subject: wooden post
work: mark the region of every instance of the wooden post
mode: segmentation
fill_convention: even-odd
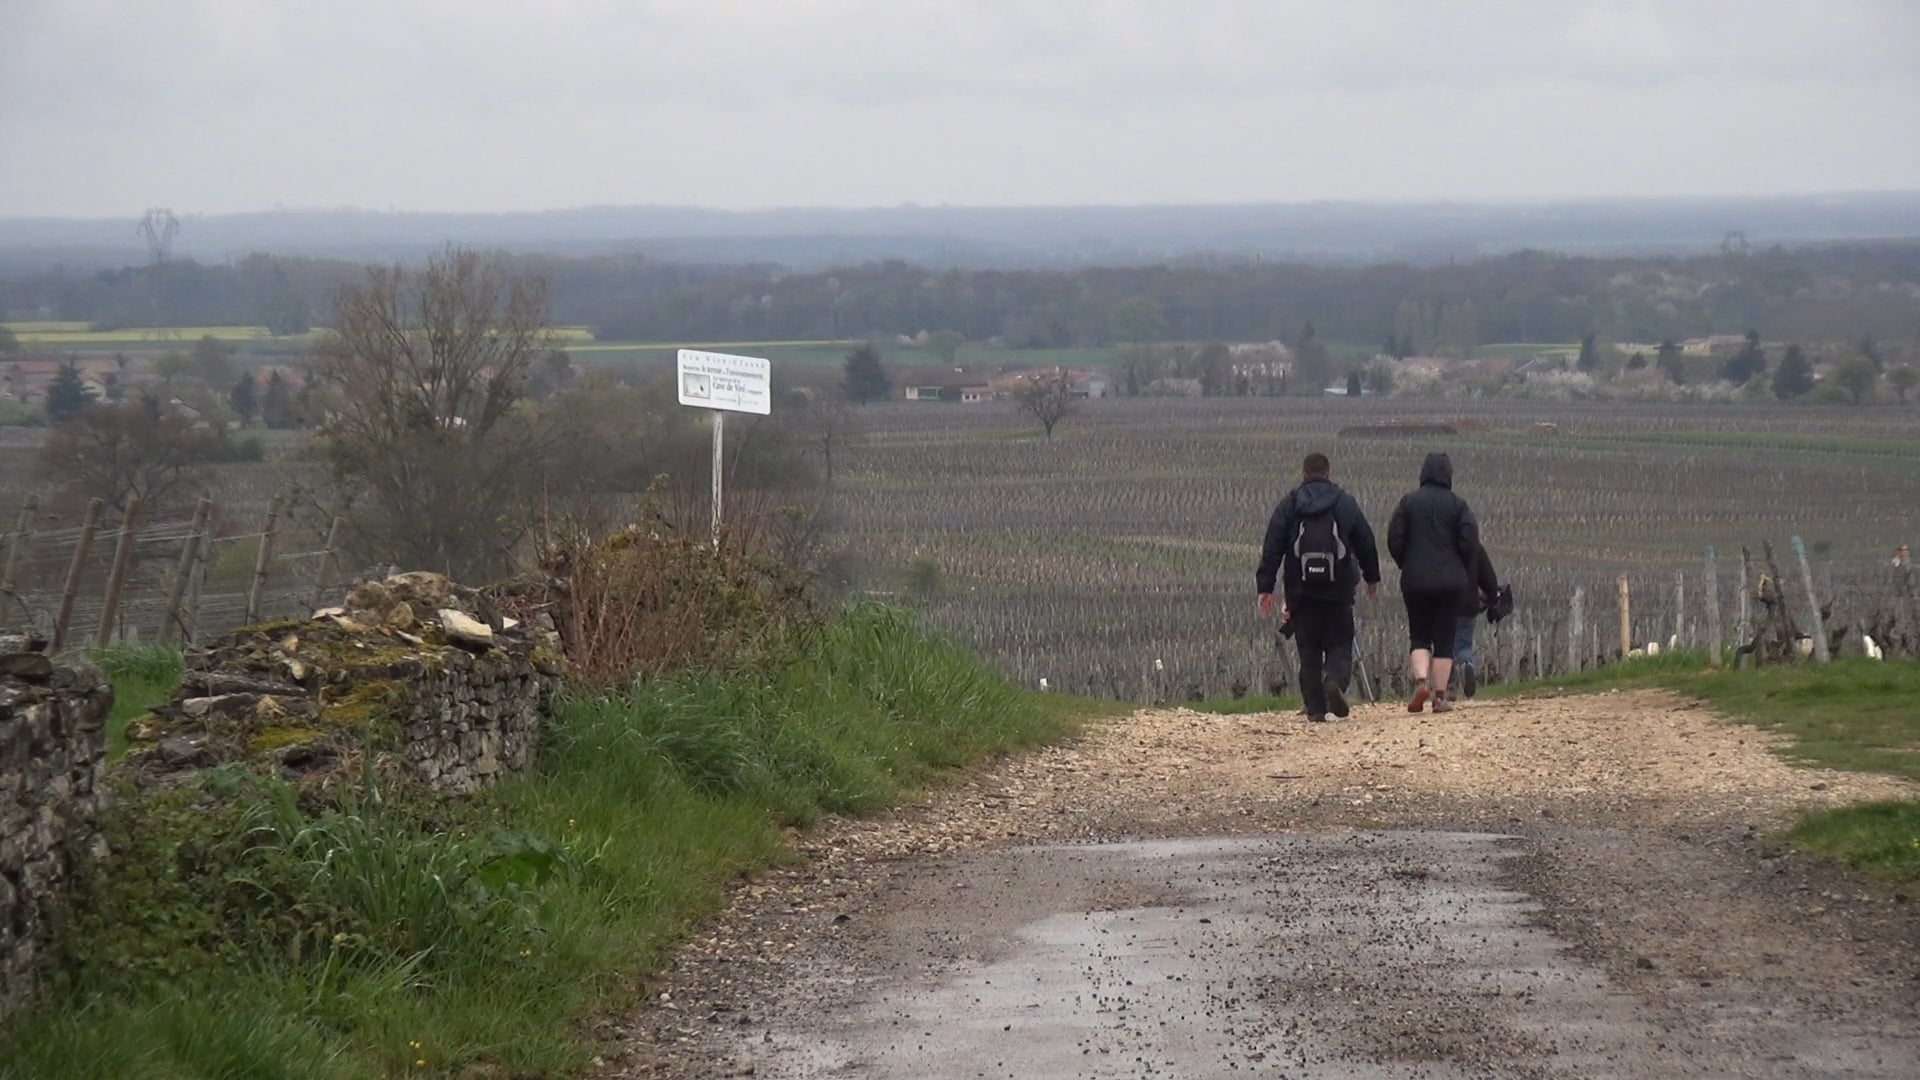
[[[1686,616],[1684,570],[1677,570],[1675,580],[1674,630],[1669,643],[1674,649],[1688,645],[1685,622]]]
[[[187,621],[181,606],[185,598],[188,586],[193,576],[203,533],[210,518],[212,507],[212,499],[204,497],[197,504],[195,515],[170,584],[167,604],[159,637],[160,644],[169,644],[186,634]]]
[[[4,570],[0,572],[0,628],[8,625],[18,605],[18,571],[31,543],[38,506],[38,496],[30,493],[24,500],[18,521],[18,527],[9,540]]]
[[[1749,547],[1742,545],[1742,558],[1739,574],[1736,621],[1736,634],[1741,645],[1750,645],[1753,640],[1753,631],[1751,608],[1754,579],[1752,565],[1752,554]]]
[[[272,557],[278,517],[282,500],[276,496],[270,503],[265,525],[260,535],[253,577],[248,595],[245,617],[248,626],[257,623],[260,617],[260,610]]]
[[[210,519],[200,532],[192,568],[188,591],[188,596],[183,614],[183,640],[190,643],[197,639],[198,628],[198,615],[205,578],[212,559],[213,539],[211,535],[212,523]]]
[[[1715,550],[1710,544],[1704,550],[1704,561],[1709,657],[1710,667],[1717,669],[1722,666],[1723,658],[1720,601],[1718,592]]]
[[[1920,659],[1920,598],[1916,597],[1913,567],[1908,563],[1903,563],[1900,568],[1907,620],[1907,632],[1905,636],[1915,659]]]
[[[1633,646],[1631,628],[1630,605],[1630,586],[1627,576],[1623,574],[1618,577],[1618,596],[1620,652],[1623,660],[1631,653]]]
[[[1831,659],[1825,626],[1804,544],[1800,536],[1796,535],[1792,537],[1793,549],[1800,568],[1803,584],[1806,590],[1811,610],[1813,630],[1812,634],[1815,658],[1822,663],[1829,663]]]
[[[1582,652],[1584,632],[1584,614],[1583,610],[1584,592],[1583,587],[1575,587],[1570,606],[1570,626],[1567,670],[1569,675],[1576,674],[1583,669]]]
[[[60,607],[56,618],[51,646],[56,653],[66,645],[75,602],[95,536],[105,505],[103,499],[95,498],[90,501],[65,582]]]
[[[338,535],[341,527],[341,518],[333,517],[327,535],[324,549],[320,557],[319,569],[316,576],[316,587],[313,607],[317,609],[325,605],[327,600],[326,594],[329,578],[335,558]]]
[[[138,496],[133,496],[128,501],[115,551],[95,639],[95,650],[105,649],[111,641],[127,569],[131,557],[141,500]]]

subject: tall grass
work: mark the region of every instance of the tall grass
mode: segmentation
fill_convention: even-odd
[[[304,809],[284,785],[221,772],[124,822],[115,860],[85,896],[72,928],[67,979],[41,1007],[0,1033],[0,1075],[12,1080],[115,1076],[300,1078],[449,1075],[565,1075],[584,1068],[596,1049],[581,1018],[632,1000],[639,976],[723,899],[727,882],[783,856],[783,826],[879,806],[955,767],[1061,735],[1074,722],[1056,705],[1024,694],[898,612],[861,608],[828,625],[799,660],[775,672],[662,680],[563,701],[541,766],[470,803],[450,806],[372,787],[328,810]]]
[[[165,702],[178,684],[184,670],[183,658],[177,650],[159,646],[119,646],[99,652],[94,660],[115,686],[115,700],[108,727],[110,753],[116,759],[125,751],[125,732],[132,719]]]

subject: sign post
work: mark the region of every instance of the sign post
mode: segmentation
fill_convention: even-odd
[[[719,546],[723,517],[723,469],[724,417],[730,411],[770,415],[770,362],[766,359],[687,349],[678,352],[678,396],[681,404],[711,410],[713,423],[712,484],[712,543]]]

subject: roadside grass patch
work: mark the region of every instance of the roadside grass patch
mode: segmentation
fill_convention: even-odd
[[[869,811],[983,759],[1058,738],[1125,707],[1020,691],[901,612],[863,607],[827,625],[797,662],[767,673],[665,678],[559,702],[554,733],[537,769],[472,800],[445,802],[365,781],[327,807],[308,806],[280,781],[213,769],[194,786],[123,803],[111,836],[116,854],[84,887],[61,936],[57,981],[41,1003],[0,1031],[0,1078],[43,1080],[126,1075],[167,1080],[219,1076],[328,1080],[383,1076],[565,1076],[588,1068],[597,1046],[594,1017],[633,1005],[645,978],[741,875],[788,857],[785,829],[829,814]],[[151,695],[178,663],[122,651],[101,660],[124,686]]]
[[[1920,882],[1920,801],[1887,801],[1813,812],[1804,815],[1788,835],[1791,842],[1801,850],[1834,857],[1869,875],[1896,883]]]
[[[1544,693],[1593,693],[1616,689],[1667,689],[1706,702],[1733,719],[1791,737],[1781,754],[1794,764],[1886,774],[1920,781],[1920,661],[1847,659],[1825,664],[1805,662],[1740,671],[1708,669],[1704,653],[1682,653],[1635,660],[1563,678],[1487,687],[1482,695],[1495,698]],[[1801,850],[1828,855],[1873,876],[1897,882],[1920,881],[1920,801],[1894,801],[1806,812],[1787,836]]]

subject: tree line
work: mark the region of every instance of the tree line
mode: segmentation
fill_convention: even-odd
[[[802,274],[771,266],[696,266],[629,257],[500,256],[501,265],[550,282],[550,314],[557,325],[586,325],[607,340],[839,340],[928,331],[1025,348],[1110,345],[1155,341],[1296,341],[1310,322],[1324,341],[1378,348],[1399,356],[1463,351],[1484,342],[1574,341],[1591,332],[1613,340],[1650,341],[1756,328],[1770,340],[1850,340],[1864,334],[1904,342],[1920,334],[1920,242],[1774,249],[1730,256],[1587,258],[1529,252],[1440,266],[1390,264],[1360,267],[1209,261],[1055,271],[929,270],[897,260]],[[51,270],[0,280],[0,318],[88,321],[99,326],[265,325],[277,333],[301,333],[330,311],[337,288],[359,276],[362,266],[332,260],[254,255],[225,266],[185,261],[96,273]]]

